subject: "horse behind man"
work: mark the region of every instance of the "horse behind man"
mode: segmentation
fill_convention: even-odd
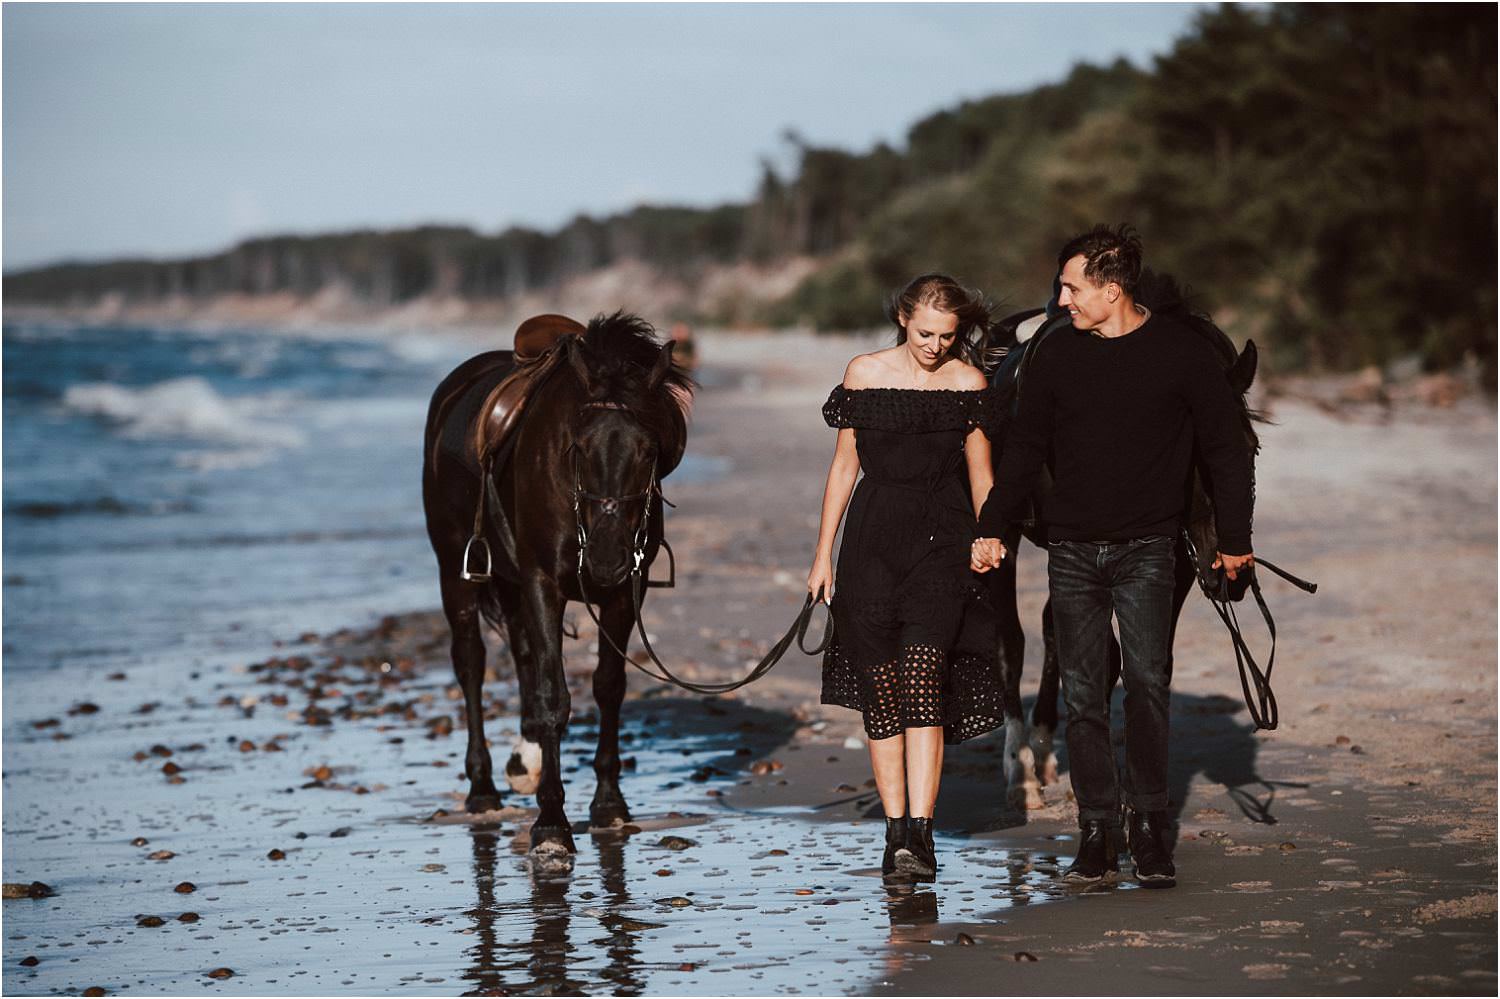
[[[1017,551],[1013,551],[988,578],[999,619],[998,660],[1002,674],[1002,708],[1005,719],[1005,774],[1012,799],[1027,809],[1044,807],[1041,788],[1058,780],[1054,741],[1058,725],[1058,699],[1060,679],[1050,600],[1043,609],[1043,667],[1029,733],[1022,711],[1020,687],[1026,641],[1017,610]],[[1145,270],[1136,299],[1151,310],[1186,325],[1209,342],[1219,356],[1227,380],[1241,404],[1243,429],[1253,457],[1259,451],[1259,440],[1252,424],[1262,419],[1244,400],[1255,376],[1259,353],[1251,340],[1237,353],[1231,340],[1206,315],[1193,311],[1173,277]],[[1188,481],[1183,483],[1187,531],[1205,564],[1196,566],[1183,539],[1178,538],[1170,635],[1173,643],[1181,611],[1200,571],[1207,574],[1218,545],[1211,498],[1204,482],[1200,463],[1195,457]],[[1009,351],[990,379],[1007,407],[1013,407],[1024,388],[1024,375],[1029,356],[1046,335],[1065,335],[1072,322],[1065,311],[1048,317],[1042,309],[1032,309],[1003,318],[993,331]],[[1024,536],[1038,547],[1046,548],[1046,508],[1051,486],[1050,470],[1045,468],[1032,498],[1032,511],[1023,529]],[[1120,672],[1119,643],[1110,638],[1111,676],[1117,680]],[[992,451],[997,465],[1004,448],[1004,431]],[[1030,334],[1019,338],[1020,329]]]

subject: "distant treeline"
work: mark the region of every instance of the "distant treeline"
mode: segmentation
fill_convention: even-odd
[[[1496,343],[1496,8],[1492,5],[1317,5],[1220,8],[1207,13],[1151,68],[1078,66],[1059,84],[967,103],[916,122],[900,150],[883,144],[863,153],[816,147],[791,134],[800,161],[793,177],[767,166],[753,200],[706,210],[647,206],[598,220],[582,216],[552,234],[518,228],[491,236],[456,227],[256,239],[204,259],[65,265],[5,276],[5,295],[13,302],[82,305],[112,294],[127,302],[285,292],[309,296],[334,286],[373,306],[393,305],[427,296],[500,298],[549,286],[613,263],[635,259],[689,280],[707,266],[812,256],[822,263],[791,295],[738,307],[753,313],[699,317],[726,322],[807,323],[826,330],[879,325],[882,297],[913,273],[946,270],[1017,307],[1040,304],[1050,289],[1056,249],[1069,235],[1097,221],[1132,221],[1143,234],[1150,264],[1179,276],[1239,335],[1271,342],[1277,367],[1347,368],[1416,353],[1436,368],[1475,354],[1492,370]]]

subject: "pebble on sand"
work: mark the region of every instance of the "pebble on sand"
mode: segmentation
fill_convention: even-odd
[[[27,883],[3,883],[3,898],[8,899],[18,899],[22,898],[39,899],[53,896],[55,892],[46,884],[39,881]]]
[[[232,970],[226,967],[220,967],[207,972],[208,977],[221,980],[233,977],[234,973]]]
[[[35,967],[40,963],[38,957],[31,955],[20,960],[19,965],[26,967]]]
[[[83,990],[81,995],[87,997],[93,997],[104,996],[108,994],[104,988],[97,986],[93,986]]]
[[[1039,959],[1033,954],[1026,951],[1019,951],[1014,954],[1014,960],[1017,962],[1035,962]]]
[[[154,928],[164,925],[165,920],[158,916],[154,915],[146,915],[138,918],[136,926],[141,927]]]
[[[696,841],[683,837],[672,835],[668,835],[659,840],[656,845],[669,850],[680,851],[694,847],[698,845]]]
[[[200,918],[199,913],[188,911],[180,914],[177,918],[178,921],[184,923],[196,923]]]
[[[176,885],[173,890],[177,893],[182,894],[189,894],[196,891],[196,885],[188,881],[184,881]]]
[[[975,939],[970,935],[960,931],[955,938],[955,944],[962,946],[975,946]]]
[[[138,847],[145,847],[150,842],[144,837],[138,836],[131,840],[130,845]]]
[[[177,855],[171,850],[159,850],[153,852],[147,856],[147,860],[159,861],[163,861],[171,859]]]
[[[271,849],[267,855],[267,859],[274,861],[280,861],[286,859],[286,854],[280,849]]]

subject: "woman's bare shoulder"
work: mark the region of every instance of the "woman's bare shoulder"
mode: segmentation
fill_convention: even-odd
[[[889,362],[887,358],[888,349],[855,356],[847,366],[843,382],[844,387],[850,389],[858,389],[878,387],[888,380]]]
[[[950,387],[957,390],[981,390],[987,387],[988,383],[987,379],[980,369],[961,360],[955,358],[948,363],[952,368]]]

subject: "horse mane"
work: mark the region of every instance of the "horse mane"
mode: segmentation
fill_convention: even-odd
[[[1153,312],[1174,320],[1199,335],[1215,349],[1226,369],[1236,361],[1238,354],[1233,342],[1214,322],[1210,314],[1205,311],[1190,287],[1183,288],[1172,275],[1143,268],[1135,296],[1137,302],[1144,305]],[[1251,424],[1271,422],[1264,414],[1250,407],[1244,395],[1239,395],[1238,400],[1246,422],[1246,430],[1253,447],[1258,453],[1259,439]]]
[[[648,379],[663,347],[652,325],[638,315],[617,311],[610,315],[599,314],[590,321],[581,337],[582,355],[589,372],[589,401],[607,403],[631,412],[661,441],[680,441],[685,437],[688,409],[695,386],[694,380],[674,361],[661,382],[653,388]]]

